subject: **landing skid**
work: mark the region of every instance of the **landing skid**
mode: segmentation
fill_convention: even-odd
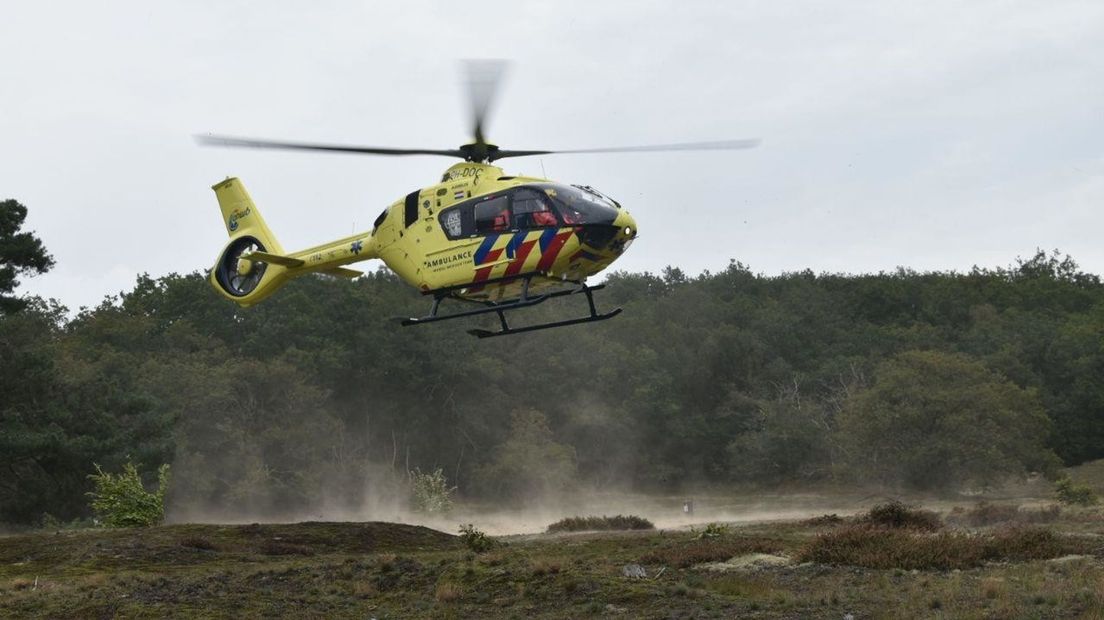
[[[442,300],[451,296],[451,291],[444,291],[436,295],[429,315],[425,317],[402,319],[401,325],[408,326],[492,313],[496,313],[500,321],[501,329],[497,331],[481,329],[471,329],[467,332],[479,338],[484,338],[509,335],[572,325],[606,320],[621,313],[621,307],[605,313],[597,312],[593,298],[593,291],[602,289],[606,285],[589,286],[580,282],[576,288],[529,297],[528,293],[531,276],[525,276],[521,295],[518,299],[507,302],[482,301],[485,307],[443,315],[437,314]],[[509,311],[534,306],[552,298],[578,294],[585,294],[588,304],[589,316],[516,328],[510,327],[505,315]]]

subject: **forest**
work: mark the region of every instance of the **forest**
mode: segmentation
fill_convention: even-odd
[[[423,314],[429,302],[382,268],[350,282],[322,276],[302,278],[259,306],[243,310],[215,295],[202,272],[138,277],[133,288],[73,313],[54,300],[7,298],[0,323],[0,523],[27,524],[88,517],[89,474],[135,462],[151,481],[162,464],[173,467],[167,509],[170,518],[240,513],[299,514],[316,505],[370,516],[373,507],[400,498],[406,473],[441,469],[461,499],[518,503],[584,488],[666,492],[705,485],[751,488],[830,484],[941,492],[984,487],[1104,456],[1104,285],[1067,256],[1039,251],[1008,266],[953,272],[898,271],[864,275],[800,272],[766,276],[734,260],[720,271],[691,276],[672,266],[659,273],[610,273],[598,304],[624,307],[624,314],[604,323],[481,341],[464,333],[464,320],[402,329],[395,318]],[[567,298],[533,308],[532,321],[583,313],[582,300]]]

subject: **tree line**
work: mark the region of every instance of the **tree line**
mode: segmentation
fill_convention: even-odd
[[[132,289],[72,315],[55,302],[23,297],[5,307],[0,325],[0,522],[35,523],[46,515],[65,520],[88,515],[89,474],[135,462],[152,477],[165,462],[173,465],[168,512],[239,510],[291,514],[312,506],[363,511],[400,497],[405,472],[441,470],[462,498],[522,501],[579,487],[672,490],[691,485],[867,484],[913,489],[975,488],[1104,456],[1104,285],[1067,256],[1040,252],[1011,266],[956,272],[897,272],[861,275],[798,273],[762,275],[735,261],[717,273],[612,273],[599,303],[625,307],[623,315],[603,323],[481,341],[464,334],[464,320],[401,329],[394,317],[418,316],[428,301],[382,268],[350,282],[321,276],[297,280],[260,306],[242,310],[211,292],[203,273],[140,276]],[[584,312],[579,300],[562,298],[531,309],[532,322]]]

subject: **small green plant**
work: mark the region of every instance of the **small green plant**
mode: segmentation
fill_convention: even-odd
[[[48,530],[71,530],[92,527],[93,524],[91,520],[86,518],[77,518],[67,522],[59,519],[48,513],[44,513],[40,521],[40,528]]]
[[[700,532],[698,532],[696,538],[701,539],[707,539],[718,538],[728,534],[730,529],[727,525],[716,523],[710,523]]]
[[[483,532],[475,528],[473,524],[466,524],[459,527],[460,535],[466,547],[471,551],[475,553],[481,553],[491,550],[495,545],[495,541]]]
[[[164,497],[169,478],[169,465],[162,465],[158,471],[158,486],[156,492],[149,492],[145,490],[136,466],[128,461],[120,474],[113,474],[103,471],[99,465],[95,465],[97,473],[89,475],[94,484],[94,491],[87,493],[91,498],[91,506],[100,524],[107,527],[146,527],[159,524],[164,519]]]
[[[424,473],[417,469],[409,473],[413,507],[414,511],[432,514],[443,514],[449,512],[452,508],[452,502],[451,495],[457,488],[449,487],[443,471],[439,468],[430,473]]]
[[[1076,484],[1067,476],[1057,481],[1056,486],[1056,495],[1059,502],[1071,505],[1088,506],[1097,504],[1099,499],[1090,487]]]

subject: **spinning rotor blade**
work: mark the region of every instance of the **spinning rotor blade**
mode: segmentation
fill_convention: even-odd
[[[504,60],[490,59],[486,60],[467,60],[462,63],[467,75],[467,85],[472,117],[472,130],[475,144],[481,147],[486,144],[484,131],[486,126],[487,117],[494,102],[494,98],[506,70],[508,63]]]
[[[196,140],[201,144],[215,146],[222,146],[293,150],[321,151],[399,156],[414,155],[439,155],[455,157],[465,157],[459,149],[408,149],[347,145],[261,140],[228,136],[196,135]]]
[[[713,150],[734,150],[754,148],[760,144],[760,140],[756,139],[714,141],[621,147],[609,147],[586,149],[558,150],[518,150],[502,149],[492,153],[492,159],[500,159],[510,157],[516,157],[551,154],[621,153],[632,152],[655,152],[678,151]]]

